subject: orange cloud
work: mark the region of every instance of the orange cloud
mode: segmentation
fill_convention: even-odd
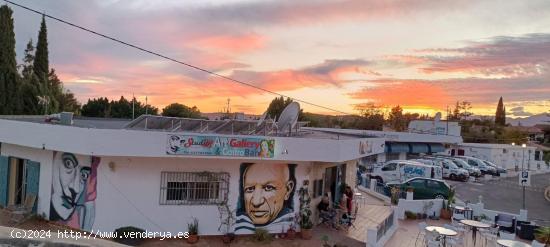
[[[409,108],[442,108],[451,103],[452,99],[445,89],[437,83],[426,82],[419,80],[377,80],[378,86],[374,87],[364,88],[360,91],[350,94],[352,98],[374,102],[379,105],[390,106],[400,105]]]

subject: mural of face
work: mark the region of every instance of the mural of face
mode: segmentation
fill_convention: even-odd
[[[91,163],[81,160],[79,161],[74,154],[68,153],[64,153],[55,159],[54,158],[53,169],[53,173],[51,206],[51,210],[62,220],[67,220],[71,217],[77,206],[81,204],[80,200],[82,195],[86,190],[88,180],[91,173]]]
[[[287,164],[253,164],[246,169],[243,182],[244,202],[246,214],[249,216],[253,224],[258,225],[266,224],[276,219],[280,211],[283,209],[285,201],[289,199],[291,193],[294,189],[294,182],[289,179],[289,170]]]

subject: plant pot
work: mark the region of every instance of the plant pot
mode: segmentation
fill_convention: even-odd
[[[189,238],[188,236],[187,241],[189,244],[193,244],[198,242],[199,240],[199,236],[197,235],[189,235]]]
[[[235,238],[235,235],[233,234],[225,234],[222,238],[223,243],[228,244],[232,242]]]
[[[294,240],[296,236],[296,231],[292,230],[288,230],[286,234],[286,237],[285,238],[290,240]]]
[[[312,238],[312,229],[302,229],[301,231],[301,235],[302,239],[308,240]]]
[[[450,219],[451,217],[451,211],[447,209],[441,209],[440,214],[440,218],[443,219]]]

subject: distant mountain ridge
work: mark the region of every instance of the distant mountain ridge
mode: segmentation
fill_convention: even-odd
[[[506,123],[509,124],[513,126],[517,126],[521,124],[521,126],[533,126],[538,124],[543,125],[550,125],[550,113],[541,113],[539,114],[538,114],[523,118],[506,118]]]

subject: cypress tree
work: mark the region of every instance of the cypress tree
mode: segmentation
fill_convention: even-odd
[[[503,99],[504,98],[500,97],[495,115],[495,124],[503,126],[505,125],[505,109],[503,103]]]
[[[12,114],[17,111],[16,106],[16,98],[18,77],[17,68],[15,48],[15,44],[14,21],[12,16],[13,12],[7,5],[0,6],[0,114]]]
[[[48,102],[41,102],[40,113],[44,113],[44,107],[48,108],[48,111],[56,111],[52,108],[54,97],[50,94],[51,89],[48,81],[49,69],[49,57],[47,35],[47,28],[44,15],[43,16],[36,46],[35,59],[34,57],[33,69],[34,73],[38,80],[30,80],[37,89],[38,95],[45,98]]]
[[[38,36],[38,42],[37,40],[36,50],[33,67],[34,72],[42,81],[42,78],[47,78],[49,71],[48,45],[47,36],[47,29],[44,16],[43,16],[40,29]]]

